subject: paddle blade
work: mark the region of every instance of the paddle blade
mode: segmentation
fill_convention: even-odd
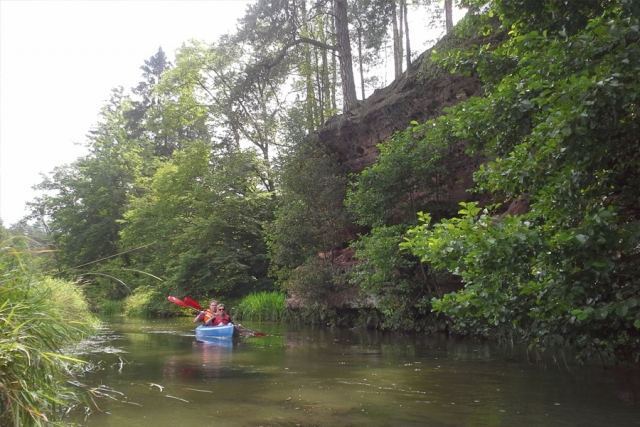
[[[266,336],[266,334],[261,332],[257,332],[236,324],[236,328],[241,331],[241,335],[247,337],[261,337]]]
[[[166,299],[171,302],[179,305],[185,307],[190,307],[182,301],[177,298],[173,297],[174,296],[170,296]]]
[[[184,299],[184,303],[191,307],[196,309],[199,310],[203,310],[203,309],[199,304],[199,303],[192,299],[188,297],[185,297]]]

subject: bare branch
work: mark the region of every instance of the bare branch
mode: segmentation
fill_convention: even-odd
[[[277,65],[287,56],[288,50],[292,48],[301,44],[308,44],[324,49],[332,51],[337,51],[339,46],[335,45],[333,46],[313,39],[304,37],[301,37],[297,39],[290,42],[285,45],[272,61],[264,61],[259,64],[265,68],[269,69]]]

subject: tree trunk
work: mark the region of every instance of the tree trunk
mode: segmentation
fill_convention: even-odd
[[[327,77],[326,60],[326,51],[322,51],[322,56],[317,51],[314,51],[316,88],[318,94],[317,98],[318,102],[315,107],[316,115],[318,118],[317,127],[321,127],[325,120],[325,105],[327,101],[326,93],[328,81]]]
[[[397,79],[401,75],[402,71],[402,65],[401,42],[399,30],[398,25],[398,20],[397,7],[394,1],[392,12],[393,37],[394,45],[394,78]]]
[[[348,24],[347,13],[347,4],[346,0],[334,0],[335,25],[338,42],[338,49],[340,64],[340,69],[343,97],[343,112],[348,112],[357,106],[357,98],[355,86]]]
[[[403,0],[404,18],[405,33],[406,41],[406,57],[407,68],[408,70],[411,66],[411,55],[410,40],[409,33],[408,18],[408,14],[407,1]]]
[[[403,43],[404,37],[404,27],[403,23],[404,19],[404,11],[403,4],[405,0],[400,0],[399,8],[398,25],[398,34],[399,32],[398,46],[399,50],[398,53],[399,73],[402,74],[403,68],[402,66],[404,57],[403,51],[404,51]]]
[[[328,86],[328,90],[330,90],[330,105],[331,111],[335,113],[338,111],[337,102],[336,90],[337,84],[337,74],[336,53],[334,52],[331,56],[331,81],[332,85]]]
[[[306,103],[305,110],[307,126],[307,131],[312,132],[316,127],[317,123],[315,111],[317,107],[318,102],[315,95],[315,91],[313,79],[313,75],[317,74],[317,61],[315,65],[315,73],[313,70],[310,45],[305,44],[303,47],[304,57],[302,62],[301,71],[305,79],[306,93]],[[306,1],[301,1],[301,10],[303,26],[303,33],[305,37],[309,35],[306,6]]]
[[[452,31],[453,27],[452,6],[452,0],[445,0],[445,13],[446,29],[446,33],[448,34]]]
[[[362,25],[360,24],[357,31],[358,37],[358,51],[359,71],[361,82],[361,99],[365,100],[365,85],[363,67],[363,63],[362,40]]]

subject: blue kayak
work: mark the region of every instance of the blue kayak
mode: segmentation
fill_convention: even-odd
[[[196,338],[202,337],[223,338],[230,338],[234,336],[238,336],[239,334],[237,330],[233,324],[217,326],[211,326],[201,325],[196,328]]]
[[[231,349],[233,348],[235,339],[227,337],[209,337],[200,335],[196,337],[196,341],[202,344],[205,344],[206,347],[212,347],[226,349],[226,348]]]

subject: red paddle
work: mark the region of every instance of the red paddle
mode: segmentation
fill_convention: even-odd
[[[195,308],[188,305],[184,302],[179,299],[172,296],[169,296],[168,299],[170,302],[174,303],[183,307],[195,309]]]
[[[266,336],[266,334],[261,332],[257,332],[241,326],[237,325],[236,324],[236,328],[238,328],[243,336],[250,336],[259,337]]]
[[[181,306],[187,307],[187,305],[182,301],[172,296],[168,296],[167,300],[168,299],[171,302],[177,304]]]
[[[203,310],[203,309],[199,304],[199,303],[192,299],[188,297],[185,297],[184,299],[184,303],[193,308],[199,310]]]

